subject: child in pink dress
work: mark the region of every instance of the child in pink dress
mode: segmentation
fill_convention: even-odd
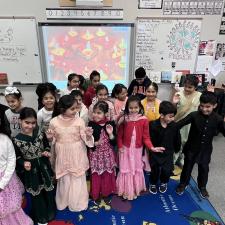
[[[33,223],[31,219],[25,214],[21,207],[22,199],[22,195],[24,191],[23,185],[19,179],[16,175],[15,171],[16,161],[16,157],[14,148],[12,143],[10,139],[0,130],[0,188],[0,225],[32,225]]]
[[[143,107],[139,98],[135,96],[130,96],[127,101],[125,108],[124,115],[120,120],[118,129],[117,142],[119,150],[119,173],[117,179],[117,185],[118,195],[123,197],[125,199],[132,200],[139,196],[141,191],[145,191],[146,188],[143,170],[144,165],[142,160],[143,146],[144,145],[150,150],[157,152],[161,152],[165,149],[161,147],[153,147],[150,139],[149,132],[149,128],[147,117],[143,116],[144,112]]]
[[[58,105],[60,113],[61,114],[54,118],[50,122],[49,129],[47,133],[48,138],[53,140],[55,144],[55,170],[57,182],[56,199],[57,209],[62,210],[68,207],[72,211],[81,211],[87,209],[88,205],[88,193],[86,179],[86,172],[89,168],[89,164],[87,155],[86,146],[93,147],[94,145],[94,141],[92,136],[92,132],[93,132],[91,128],[86,128],[83,120],[78,116],[76,116],[78,107],[76,106],[78,105],[77,101],[73,96],[69,95],[65,95],[60,98]]]
[[[93,108],[95,104],[99,101],[104,101],[108,104],[109,108],[109,110],[106,116],[108,120],[114,120],[115,118],[115,109],[113,104],[110,100],[109,102],[109,93],[108,89],[105,85],[101,84],[97,86],[96,91],[96,100],[92,102],[91,106],[90,104],[88,115],[89,113],[89,120],[92,120],[93,118]]]
[[[125,106],[127,99],[127,88],[122,84],[116,84],[113,89],[112,92],[111,96],[114,101],[115,115],[115,120],[118,121],[123,114],[125,107]]]
[[[109,201],[108,196],[111,194],[116,192],[116,183],[115,168],[116,164],[115,160],[114,149],[113,149],[116,144],[116,129],[114,121],[108,121],[106,117],[108,110],[108,105],[105,101],[100,101],[96,103],[93,109],[93,121],[89,121],[89,126],[92,127],[95,144],[94,148],[90,149],[89,156],[91,172],[91,195],[94,201],[98,203],[101,199],[102,196],[107,204]]]

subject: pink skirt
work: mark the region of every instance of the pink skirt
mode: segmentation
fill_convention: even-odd
[[[140,195],[141,192],[146,190],[145,180],[143,171],[144,165],[142,158],[142,155],[143,147],[138,148],[135,146],[136,140],[136,133],[135,129],[134,129],[131,140],[131,144],[129,148],[125,146],[123,146],[123,152],[119,152],[119,171],[116,182],[117,186],[118,195],[121,196],[126,199],[131,200],[135,199],[136,197]]]
[[[0,225],[32,225],[33,223],[31,219],[25,214],[21,207],[22,201],[22,195],[24,191],[23,185],[19,179],[16,175],[16,173],[14,173],[11,178],[7,186],[0,193]],[[0,180],[3,175],[5,173],[0,173]]]

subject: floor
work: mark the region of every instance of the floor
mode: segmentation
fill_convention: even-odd
[[[207,189],[210,195],[209,199],[212,204],[215,208],[221,217],[224,222],[225,222],[225,137],[219,134],[218,136],[214,138],[213,149],[210,166],[209,178],[208,182]],[[197,166],[195,166],[194,170],[192,176],[193,174],[194,179],[196,179],[197,175]]]

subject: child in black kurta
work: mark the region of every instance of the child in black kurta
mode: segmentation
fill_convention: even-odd
[[[38,131],[36,126],[37,118],[36,112],[31,108],[26,107],[21,110],[20,115],[21,133],[18,134],[13,140],[16,152],[17,160],[17,172],[23,183],[27,192],[31,195],[31,216],[33,220],[39,224],[46,224],[50,221],[54,219],[56,210],[54,196],[53,192],[54,186],[52,182],[53,174],[50,164],[49,160],[50,154],[50,148],[46,137],[44,132]]]
[[[174,117],[176,113],[176,107],[172,103],[167,101],[162,101],[159,107],[160,118],[154,121],[150,122],[149,128],[150,130],[150,134],[151,140],[154,146],[157,147],[161,146],[166,149],[162,153],[156,152],[150,152],[150,164],[151,168],[150,181],[150,185],[149,189],[150,193],[155,194],[157,193],[157,185],[159,179],[160,181],[159,191],[164,194],[167,190],[167,184],[173,169],[173,156],[174,152],[178,152],[180,148],[181,142],[180,134],[179,130],[174,121]]]
[[[212,110],[216,107],[217,99],[214,93],[206,91],[201,95],[200,100],[199,110],[191,113],[186,117],[178,122],[178,126],[182,127],[188,124],[191,124],[191,126],[188,138],[183,150],[185,158],[184,161],[184,166],[181,175],[180,179],[180,183],[176,189],[177,194],[182,195],[186,187],[189,183],[193,167],[196,162],[198,165],[198,176],[197,181],[200,194],[204,199],[209,197],[206,187],[208,179],[209,165],[213,148],[212,144],[213,140],[213,137],[217,135],[218,131],[223,133],[225,137],[225,124],[222,117]]]

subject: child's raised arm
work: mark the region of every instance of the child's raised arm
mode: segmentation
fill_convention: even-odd
[[[52,142],[54,138],[54,130],[51,128],[49,128],[46,132],[46,136],[49,141]]]
[[[50,121],[49,126],[49,127],[45,134],[46,134],[46,136],[49,142],[55,142],[54,138],[55,139],[56,138],[55,135],[55,128],[54,124],[55,118],[54,118]]]
[[[143,142],[148,149],[152,149],[150,148],[154,147],[151,141],[149,133],[149,123],[147,119],[144,121],[143,133],[143,137],[142,135],[143,139],[142,138]]]
[[[197,112],[191,112],[191,113],[187,115],[187,116],[176,123],[180,130],[183,126],[190,124],[191,122],[192,124],[193,118],[193,114]]]
[[[116,144],[116,126],[114,122],[110,122],[112,123],[106,125],[106,132],[108,133],[111,145],[115,146]]]
[[[81,138],[85,143],[87,146],[91,148],[94,147],[93,129],[90,127],[85,127],[85,123],[81,118],[80,120],[80,134]]]
[[[180,131],[178,128],[176,131],[176,135],[174,139],[174,152],[177,153],[180,151],[181,147],[181,136]]]
[[[150,135],[151,136],[153,136],[154,134],[153,130],[154,130],[150,124],[150,127],[148,123],[147,122],[147,127],[148,131],[149,135],[148,133],[149,137],[149,140],[151,143],[151,147],[146,146],[148,145],[145,146],[149,148],[148,149],[154,152],[162,152],[166,149],[163,147],[154,147],[152,143]],[[151,131],[151,135],[150,134]]]
[[[176,92],[173,97],[172,102],[174,104],[178,104],[180,101],[180,93],[178,92]]]

